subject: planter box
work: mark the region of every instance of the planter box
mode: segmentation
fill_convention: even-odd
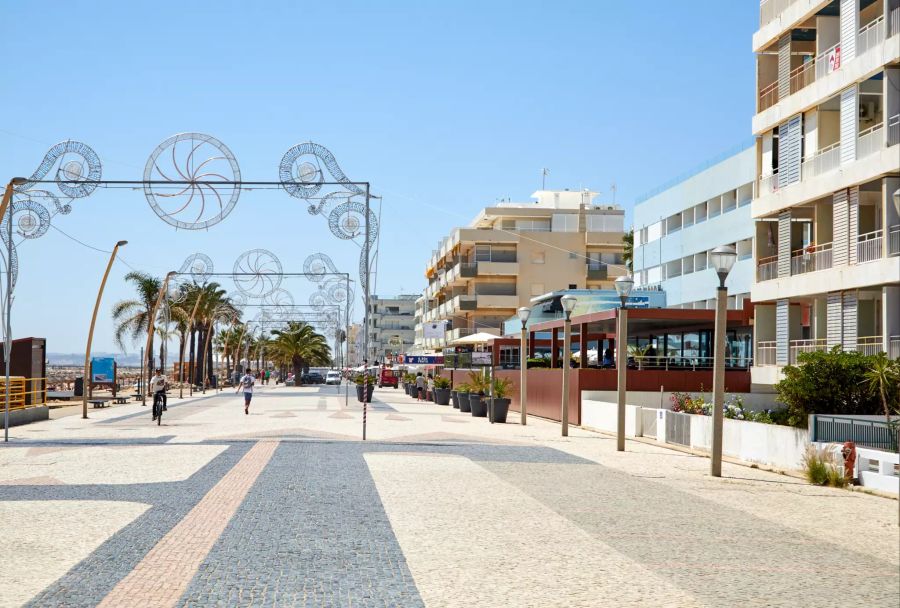
[[[450,395],[452,404],[452,408],[459,409],[459,402],[458,391],[454,390],[450,390]]]
[[[493,399],[492,406],[490,410],[490,421],[496,423],[506,423],[509,410],[510,399],[502,398]]]
[[[484,397],[476,394],[470,394],[469,401],[469,405],[472,417],[487,417],[488,408],[487,406],[487,402]]]
[[[434,400],[437,405],[447,406],[450,402],[451,393],[450,389],[441,389],[435,388],[433,392],[434,396]]]
[[[470,393],[465,393],[459,392],[458,395],[459,404],[459,408],[460,412],[466,413],[471,412],[470,403]]]
[[[374,390],[374,384],[370,384],[366,386],[362,385],[356,385],[357,397],[359,402],[364,402],[364,391],[366,391],[365,396],[365,402],[370,403],[372,399],[372,397]]]

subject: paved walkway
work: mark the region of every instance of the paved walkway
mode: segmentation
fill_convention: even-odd
[[[563,439],[556,424],[529,418],[529,426],[490,424],[448,407],[417,403],[394,389],[379,390],[367,414],[367,442],[361,442],[363,413],[355,399],[345,404],[344,389],[264,387],[255,395],[250,415],[244,415],[241,398],[228,391],[172,402],[161,426],[151,423],[148,408],[135,404],[11,429],[12,442],[0,449],[0,553],[6,556],[0,606],[378,606],[382,607],[721,606],[900,606],[900,533],[897,502],[860,493],[809,486],[799,480],[726,463],[722,480],[707,477],[708,460],[633,441],[619,454],[612,438],[576,429]]]

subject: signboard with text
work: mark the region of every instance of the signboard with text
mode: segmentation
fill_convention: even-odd
[[[398,355],[397,360],[398,364],[413,365],[443,365],[444,357],[440,355]]]
[[[113,383],[115,380],[115,362],[113,358],[97,357],[91,358],[91,381],[94,383]]]

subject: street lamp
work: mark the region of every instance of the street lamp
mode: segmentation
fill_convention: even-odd
[[[719,279],[716,295],[716,308],[714,334],[713,425],[711,464],[710,474],[714,477],[721,477],[721,469],[723,438],[723,421],[726,331],[727,291],[725,284],[726,279],[737,258],[736,250],[729,246],[721,246],[714,249],[710,254],[711,263],[717,274]]]
[[[627,302],[634,285],[634,279],[628,275],[624,275],[617,278],[614,283],[617,292],[621,303],[618,318],[618,325],[616,335],[617,400],[617,451],[625,451],[625,423],[626,401],[627,335]]]
[[[90,326],[85,353],[82,392],[82,418],[87,420],[87,403],[90,384],[92,380],[92,376],[90,368],[90,356],[92,344],[92,340],[97,316],[100,304],[107,280],[119,248],[127,245],[127,241],[123,240],[116,243],[111,253],[97,296]]]
[[[526,325],[530,315],[531,309],[528,307],[520,307],[517,311],[517,315],[521,323],[520,352],[520,420],[521,425],[526,425],[527,360],[527,336]]]
[[[175,271],[170,271],[163,279],[156,301],[150,311],[147,324],[148,326],[147,331],[148,335],[146,343],[145,352],[147,356],[147,363],[152,362],[153,355],[150,348],[153,335],[155,331],[155,323],[156,313],[162,301],[163,295],[167,292],[168,284],[172,277],[179,273]],[[142,391],[142,406],[146,406],[147,388]],[[149,389],[149,380],[152,373],[151,365],[148,365],[147,376],[148,382],[147,386]],[[141,368],[143,376],[143,363]]]
[[[571,314],[574,309],[577,302],[577,297],[570,295],[566,295],[561,298],[561,303],[565,313],[564,336],[563,357],[562,396],[562,410],[561,414],[562,436],[568,436],[569,383],[571,350]]]

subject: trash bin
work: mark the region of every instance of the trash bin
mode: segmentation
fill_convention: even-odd
[[[74,384],[74,396],[80,397],[84,395],[84,381],[83,377],[76,377]]]

